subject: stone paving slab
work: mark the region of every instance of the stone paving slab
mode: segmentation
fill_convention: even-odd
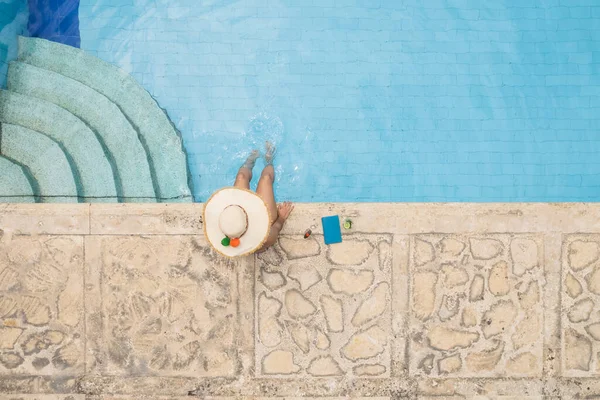
[[[312,229],[313,233],[322,234],[321,217],[329,215],[339,215],[342,220],[348,218],[352,219],[354,232],[375,233],[414,234],[436,232],[452,233],[481,232],[540,233],[584,232],[600,232],[600,219],[596,218],[599,206],[592,203],[496,203],[485,204],[459,203],[432,203],[424,205],[419,203],[298,203],[293,214],[283,230],[284,234],[302,235],[307,228]],[[108,225],[107,220],[115,220],[111,231],[98,230],[93,233],[102,234],[137,234],[170,233],[156,231],[164,229],[155,222],[153,227],[132,227],[122,224],[130,219],[145,219],[159,210],[177,209],[182,217],[193,219],[202,215],[202,204],[158,204],[137,204],[117,205],[91,204],[92,218],[98,220],[97,229],[103,229]],[[197,232],[181,231],[173,234],[193,234]]]
[[[258,256],[256,270],[255,302],[256,362],[255,367],[258,375],[295,376],[328,376],[385,377],[390,376],[391,299],[392,235],[359,235],[347,236],[342,244],[330,247],[323,245],[322,236],[314,235],[307,240],[283,235],[279,241],[279,245]]]
[[[418,379],[415,390],[417,399],[517,399],[543,399],[547,393],[544,381],[535,379],[463,379]]]
[[[542,302],[544,279],[543,256],[543,241],[539,235],[515,234],[460,235],[430,234],[413,236],[411,244],[411,317],[409,321],[411,362],[410,374],[417,375],[475,377],[498,376],[542,376],[544,310]]]
[[[53,395],[45,394],[16,394],[8,395],[0,394],[0,400],[85,400],[87,396],[78,394],[57,394]]]
[[[205,400],[236,400],[240,399],[249,400],[297,400],[301,399],[320,400],[345,400],[343,399],[352,400],[388,400],[390,397],[273,397],[253,396],[223,397],[207,396],[202,398]],[[89,396],[88,400],[92,399],[105,400],[133,400],[136,398],[132,396],[120,396],[106,395],[104,396]],[[178,400],[189,399],[189,397],[176,397],[156,396],[154,397],[148,397],[145,399],[152,400],[154,399],[159,400],[165,400],[169,399],[174,400]]]
[[[241,261],[221,260],[201,236],[105,237],[91,236],[86,239],[87,298],[86,307],[88,330],[88,371],[113,375],[136,375],[157,374],[167,376],[232,376],[238,367],[239,360],[236,344],[239,294],[237,286],[237,274],[241,267]]]
[[[91,234],[128,234],[132,235],[171,234],[185,234],[194,235],[203,234],[202,217],[203,205],[198,203],[194,204],[185,204],[170,203],[166,204],[146,204],[142,205],[128,204],[123,207],[117,207],[113,206],[105,207],[101,204],[90,204],[91,220]]]
[[[14,236],[5,238],[0,241],[0,317],[3,323],[0,327],[0,375],[75,375],[84,373],[85,344],[84,331],[83,286],[83,257],[84,253],[82,237],[50,236]]]
[[[26,311],[0,317],[0,347],[0,364],[0,393],[85,395],[89,398],[152,398],[221,396],[227,398],[352,397],[406,399],[529,399],[594,398],[600,396],[596,331],[599,320],[596,273],[600,265],[600,206],[575,205],[571,208],[552,205],[420,205],[347,205],[299,204],[277,245],[263,254],[234,261],[223,260],[210,250],[201,232],[201,205],[118,205],[55,205],[1,205],[0,220],[0,296],[17,298],[18,306]],[[318,215],[334,215],[353,218],[353,230],[344,232],[344,243],[324,246]],[[64,293],[80,296],[66,325],[59,300]],[[82,354],[77,357],[60,349],[70,342]],[[50,310],[46,328],[44,312],[34,312],[33,326],[27,312]],[[301,238],[307,226],[315,226],[309,240]],[[25,344],[30,336],[36,350],[32,354]],[[56,345],[59,335],[45,331],[61,331],[66,337]],[[29,298],[41,298],[37,307]]]
[[[564,356],[562,362],[564,376],[583,377],[600,377],[600,235],[595,234],[573,234],[563,236],[561,295],[562,302],[561,319],[561,344]]]
[[[0,204],[0,228],[5,235],[11,233],[29,235],[43,234],[72,235],[81,235],[89,233],[89,205],[85,204],[62,204],[44,205],[38,204],[34,205],[18,204]]]
[[[250,396],[224,397],[204,396],[202,400],[297,400],[301,399],[318,400],[389,400],[389,397],[272,397]],[[88,396],[86,400],[134,400],[137,398],[133,396],[107,395],[102,395],[100,396]],[[189,397],[159,396],[150,396],[144,398],[147,400],[189,400]],[[28,398],[22,397],[17,397],[16,400],[22,399],[25,400],[29,400]],[[67,400],[62,398],[55,400]],[[47,400],[43,398],[39,400]],[[3,400],[1,396],[0,400]]]

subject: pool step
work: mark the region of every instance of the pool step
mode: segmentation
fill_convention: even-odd
[[[147,153],[157,199],[163,202],[192,202],[186,156],[180,136],[164,112],[146,90],[137,83],[134,78],[119,68],[86,53],[82,50],[41,39],[19,37],[19,60],[38,67],[61,74],[91,88],[105,96],[117,106],[136,130]]]
[[[58,144],[43,134],[20,126],[8,124],[0,124],[0,154],[26,167],[32,176],[37,182],[37,187],[39,191],[40,201],[44,203],[78,203],[78,195],[73,173],[65,154]]]
[[[34,193],[30,179],[23,168],[14,162],[4,157],[0,156],[0,203],[32,203],[36,202]]]
[[[83,202],[117,202],[118,198],[113,171],[101,145],[96,136],[81,120],[62,108],[56,105],[39,99],[8,91],[0,91],[0,123],[16,125],[44,134],[56,142],[63,151],[70,164],[78,190],[78,194]]]
[[[156,197],[146,152],[141,143],[135,131],[116,105],[103,95],[83,84],[60,74],[20,62],[10,62],[7,81],[9,90],[53,103],[65,109],[86,123],[97,136],[103,145],[106,155],[114,168],[117,190],[122,190],[119,194],[124,202],[156,202]]]

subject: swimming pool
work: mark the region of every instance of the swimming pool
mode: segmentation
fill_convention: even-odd
[[[213,190],[231,183],[247,152],[269,139],[278,145],[277,197],[294,201],[480,201],[597,201],[600,197],[600,63],[600,4],[595,0],[564,0],[483,2],[475,0],[244,0],[191,1],[187,0],[82,0],[79,7],[81,48],[130,72],[163,106],[183,136],[197,201],[204,201]]]

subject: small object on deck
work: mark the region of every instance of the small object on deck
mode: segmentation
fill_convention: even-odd
[[[333,244],[342,242],[342,238],[340,224],[339,216],[335,216],[323,217],[322,220],[324,238],[325,244]]]
[[[230,244],[230,238],[228,237],[226,237],[221,240],[221,244],[225,247],[229,246]]]
[[[308,239],[311,235],[312,234],[312,230],[311,229],[307,229],[304,234],[304,239]]]
[[[240,239],[238,238],[233,238],[235,239],[231,239],[230,244],[233,247],[238,247],[240,244]]]
[[[345,229],[347,230],[352,228],[352,221],[350,219],[346,219],[343,224],[344,228]]]

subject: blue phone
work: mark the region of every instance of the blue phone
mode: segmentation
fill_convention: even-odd
[[[339,216],[334,216],[322,217],[322,224],[323,228],[324,240],[325,244],[330,244],[341,243],[342,241],[340,222]]]

